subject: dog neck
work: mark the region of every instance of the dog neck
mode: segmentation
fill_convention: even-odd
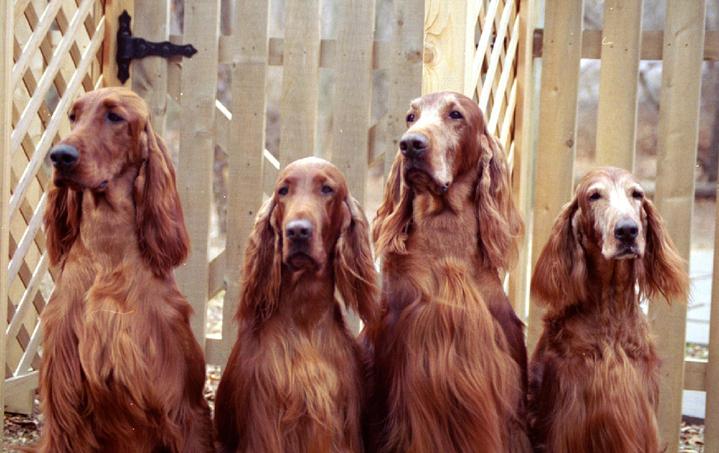
[[[336,307],[334,296],[335,286],[333,273],[330,266],[326,266],[318,272],[307,271],[303,270],[292,272],[283,265],[278,311],[281,317],[292,320],[295,324],[306,325],[314,324],[324,318],[329,314],[333,313]]]
[[[101,192],[85,189],[83,194],[82,215],[80,230],[80,239],[92,256],[94,261],[102,268],[109,270],[116,268],[120,263],[128,258],[139,257],[139,253],[136,226],[136,216],[132,193],[137,172],[137,168],[129,168],[116,178],[110,181],[105,189]]]
[[[636,280],[635,259],[618,260],[605,258],[599,253],[589,253],[587,263],[589,304],[584,304],[599,312],[603,312],[614,318],[618,315],[635,314],[639,312],[638,295],[636,289]]]

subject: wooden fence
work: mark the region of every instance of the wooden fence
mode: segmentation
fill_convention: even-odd
[[[149,102],[156,131],[179,131],[178,184],[192,241],[189,263],[177,270],[177,282],[194,307],[193,330],[204,345],[209,364],[223,365],[237,334],[232,319],[238,298],[243,247],[260,203],[271,188],[278,169],[293,159],[319,152],[344,170],[356,198],[367,201],[368,188],[381,187],[382,179],[370,177],[374,168],[388,170],[405,127],[404,116],[409,101],[423,92],[449,88],[473,96],[488,115],[490,127],[509,153],[517,199],[529,226],[518,268],[509,277],[509,292],[517,311],[528,314],[530,348],[538,338],[541,312],[529,300],[527,284],[533,262],[561,205],[569,199],[573,185],[579,63],[582,58],[602,58],[598,161],[632,168],[636,109],[637,66],[640,59],[663,59],[664,75],[656,201],[661,211],[666,213],[671,234],[688,258],[696,143],[699,72],[702,60],[718,59],[719,33],[704,30],[704,0],[669,0],[665,33],[640,30],[641,0],[605,0],[604,31],[582,30],[582,1],[547,0],[543,11],[534,0],[394,0],[389,7],[392,29],[390,37],[378,38],[375,29],[380,1],[335,0],[336,36],[322,36],[320,0],[285,0],[283,37],[270,36],[270,0],[185,0],[181,36],[169,36],[170,3],[163,0],[0,0],[0,25],[3,60],[0,69],[2,159],[0,259],[0,312],[7,309],[8,323],[0,344],[0,361],[6,364],[4,394],[7,409],[28,412],[36,383],[41,330],[38,318],[52,288],[40,223],[50,171],[44,159],[50,146],[69,130],[65,112],[75,95],[101,85],[117,85],[114,51],[117,17],[123,9],[131,10],[133,34],[150,39],[192,43],[200,52],[188,60],[150,58],[133,63],[130,85]],[[684,362],[685,304],[653,304],[650,313],[655,330],[677,334],[658,338],[663,365],[660,421],[664,440],[676,446],[682,389],[707,390],[707,451],[719,451],[719,413],[719,376],[719,291],[714,292],[710,362]],[[227,156],[226,198],[226,244],[218,255],[209,250],[215,148]],[[266,150],[269,70],[282,69],[279,109],[279,146],[276,152]],[[331,73],[334,88],[321,107],[332,110],[331,145],[324,150],[317,135],[321,73]],[[221,338],[206,337],[208,300],[223,299]],[[218,67],[229,67],[229,103],[217,98]],[[386,78],[387,93],[373,93],[376,78]],[[541,61],[541,90],[534,87]],[[543,13],[544,28],[534,30]],[[719,281],[719,264],[715,266],[714,282]]]

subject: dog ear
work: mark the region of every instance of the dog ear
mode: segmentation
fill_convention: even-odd
[[[587,271],[585,261],[585,254],[580,242],[574,220],[578,210],[578,203],[576,199],[566,205],[555,221],[548,241],[537,260],[531,282],[531,293],[538,298],[541,303],[557,311],[578,301],[585,300],[587,296],[586,289]]]
[[[639,286],[641,294],[651,300],[661,295],[668,301],[673,299],[686,300],[689,288],[689,279],[686,269],[686,262],[680,256],[667,232],[663,221],[657,210],[651,201],[645,198],[643,202],[643,212],[645,221],[646,237],[645,253],[641,261],[641,268],[639,274]]]
[[[344,201],[345,211],[345,219],[340,236],[335,247],[334,268],[337,287],[347,307],[358,313],[365,325],[373,325],[378,316],[378,298],[377,275],[370,246],[369,231],[369,226],[364,213],[356,200],[349,193]]]
[[[136,222],[141,253],[156,275],[163,276],[185,260],[189,251],[189,236],[184,221],[183,212],[176,186],[175,173],[171,159],[162,139],[155,134],[149,121],[147,121],[144,130],[146,138],[145,160],[141,167],[135,183],[134,195],[136,207]]]
[[[402,169],[402,155],[397,152],[386,181],[383,200],[378,209],[372,225],[372,237],[377,255],[382,256],[388,253],[406,254],[405,244],[407,239],[407,234],[412,215],[412,192],[403,180]]]
[[[47,203],[44,214],[44,220],[46,239],[46,245],[50,261],[53,266],[61,265],[79,234],[82,209],[82,192],[76,191],[66,187],[60,187],[53,185],[48,194]]]
[[[237,316],[238,318],[253,319],[259,323],[267,320],[276,308],[279,301],[279,297],[281,281],[281,264],[282,248],[280,235],[276,234],[273,219],[275,204],[274,198],[271,198],[264,203],[257,216],[245,250],[242,278],[242,286]]]
[[[478,218],[479,232],[478,242],[485,263],[493,268],[507,271],[513,264],[517,257],[518,241],[523,233],[523,223],[518,210],[514,204],[511,191],[511,183],[510,172],[501,146],[488,132],[484,131],[479,134],[480,164],[476,189],[476,213]]]

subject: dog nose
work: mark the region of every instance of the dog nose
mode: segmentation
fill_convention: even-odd
[[[300,220],[293,220],[288,223],[286,227],[286,233],[288,238],[292,240],[309,240],[312,234],[312,226],[310,222],[306,220],[302,219]]]
[[[418,158],[427,150],[429,142],[428,138],[424,135],[419,133],[405,133],[401,139],[399,145],[401,153],[408,158]]]
[[[625,242],[633,241],[637,237],[638,233],[638,227],[637,223],[633,220],[629,219],[623,219],[618,222],[615,228],[614,234],[616,239],[620,241]]]
[[[50,153],[50,158],[54,166],[55,167],[60,170],[68,170],[74,166],[79,158],[79,151],[73,146],[65,144],[60,144],[54,147],[53,147]]]

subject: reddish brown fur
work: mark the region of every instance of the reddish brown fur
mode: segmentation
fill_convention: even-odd
[[[558,216],[548,242],[538,260],[532,280],[532,292],[547,309],[544,321],[544,331],[532,358],[530,385],[530,425],[536,451],[551,453],[655,453],[659,451],[655,413],[658,393],[659,362],[646,320],[639,306],[640,296],[685,299],[689,287],[684,262],[678,255],[653,204],[643,196],[643,192],[631,174],[621,169],[607,167],[594,170],[583,177],[572,200]],[[620,216],[637,220],[639,228],[636,253],[618,260],[621,250],[609,239]],[[616,210],[619,204],[625,207],[623,212]]]
[[[376,275],[371,254],[367,222],[359,206],[349,193],[344,177],[333,165],[316,157],[295,161],[284,169],[277,181],[277,189],[259,213],[245,253],[242,292],[238,312],[239,336],[231,354],[217,393],[215,424],[222,452],[309,452],[363,452],[360,425],[360,416],[363,397],[363,359],[359,346],[345,325],[341,308],[333,295],[338,288],[347,307],[357,312],[365,323],[375,324],[377,305]],[[313,224],[313,233],[304,257],[294,256],[285,231],[289,221],[303,218]],[[328,186],[332,193],[323,193],[323,186]]]
[[[384,314],[381,324],[367,327],[375,355],[373,371],[375,395],[367,432],[374,452],[471,452],[504,453],[530,450],[523,423],[526,382],[526,354],[522,327],[501,287],[500,272],[508,268],[516,251],[516,243],[523,226],[511,198],[509,176],[503,152],[495,139],[488,134],[482,112],[472,100],[455,93],[436,93],[413,101],[409,114],[415,115],[408,132],[425,134],[430,143],[422,162],[397,155],[389,175],[384,199],[372,229],[378,255],[383,259],[382,301]],[[453,109],[461,113],[462,119],[450,118]]]
[[[82,96],[73,106],[73,131],[61,142],[75,146],[81,155],[75,168],[63,174],[56,170],[45,216],[48,252],[52,263],[60,268],[55,290],[42,315],[44,342],[40,382],[44,425],[38,451],[54,453],[113,452],[212,452],[210,413],[203,396],[205,369],[203,354],[189,327],[190,306],[177,289],[171,269],[185,259],[188,249],[188,238],[176,189],[173,167],[162,140],[153,133],[145,103],[128,89],[101,89]],[[109,122],[108,111],[121,116],[122,122]]]

